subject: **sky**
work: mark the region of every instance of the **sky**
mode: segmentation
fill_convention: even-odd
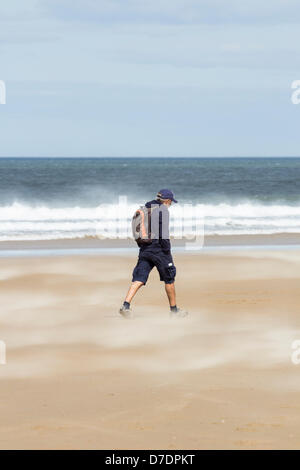
[[[69,0],[2,0],[0,7],[0,78],[6,85],[6,104],[0,104],[0,156],[255,156],[300,156],[298,141],[300,119],[300,105],[291,103],[292,81],[300,79],[300,12],[298,0],[273,0],[269,2],[248,0]]]

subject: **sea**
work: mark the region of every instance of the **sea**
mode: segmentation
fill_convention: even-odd
[[[44,158],[0,158],[0,241],[78,239],[94,237],[101,238],[126,238],[131,236],[131,218],[136,209],[147,201],[154,199],[159,190],[167,188],[173,191],[178,202],[170,207],[171,236],[191,235],[198,222],[202,223],[206,235],[226,235],[300,233],[300,158],[285,157],[279,158],[248,157],[238,158],[171,158],[122,158]]]

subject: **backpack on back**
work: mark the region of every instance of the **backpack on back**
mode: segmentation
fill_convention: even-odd
[[[156,204],[154,207],[150,207],[142,206],[136,211],[132,219],[132,233],[135,240],[139,247],[151,244],[154,237],[154,235],[151,231],[151,216],[153,212],[158,206]]]

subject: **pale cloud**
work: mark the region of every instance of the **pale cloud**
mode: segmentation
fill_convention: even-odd
[[[238,0],[165,0],[156,1],[150,0],[47,0],[41,0],[44,7],[56,17],[69,21],[85,21],[105,23],[147,23],[170,24],[191,24],[195,23],[202,24],[231,23],[265,23],[300,22],[299,0],[272,0],[272,2],[263,2],[259,0],[244,1]]]
[[[40,0],[27,0],[24,2],[20,2],[20,0],[9,0],[7,1],[2,1],[0,4],[0,22],[11,23],[18,24],[19,22],[24,23],[31,20],[37,19],[41,17],[40,5]]]

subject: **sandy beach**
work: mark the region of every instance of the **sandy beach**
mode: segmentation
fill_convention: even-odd
[[[299,449],[300,439],[300,367],[291,362],[291,342],[300,338],[299,304],[300,250],[240,250],[222,253],[176,254],[178,303],[191,312],[187,319],[170,320],[163,285],[159,281],[157,272],[153,271],[148,284],[138,295],[134,304],[135,319],[129,320],[119,319],[118,309],[127,289],[135,259],[134,255],[110,256],[70,256],[0,259],[0,284],[1,307],[0,322],[0,339],[6,343],[7,365],[0,365],[1,394],[0,449]]]

